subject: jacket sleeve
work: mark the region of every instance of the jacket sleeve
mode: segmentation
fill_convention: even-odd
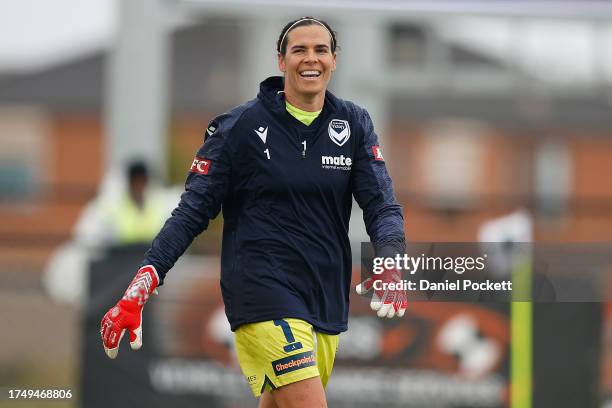
[[[402,208],[395,199],[391,179],[387,171],[377,137],[370,117],[366,110],[361,110],[358,115],[363,130],[356,135],[359,137],[351,179],[351,188],[358,205],[362,208],[366,229],[375,250],[376,256],[391,257],[405,252],[405,241]]]
[[[185,185],[185,190],[182,195],[179,203],[154,240],[146,254],[142,265],[150,264],[156,268],[161,283],[169,270],[197,236],[208,227],[209,221],[217,216],[228,190],[231,171],[231,155],[227,140],[229,131],[223,128],[217,120],[213,120],[208,127],[203,144],[197,152],[189,170]]]

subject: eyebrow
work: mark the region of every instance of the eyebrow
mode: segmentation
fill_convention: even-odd
[[[324,48],[329,49],[330,47],[329,45],[325,44],[318,44],[313,47],[319,49]],[[291,50],[299,49],[303,49],[307,47],[304,45],[295,45],[291,47]]]

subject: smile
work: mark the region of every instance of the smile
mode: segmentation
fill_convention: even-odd
[[[317,78],[321,75],[321,71],[317,70],[307,70],[299,72],[299,75],[304,78]]]

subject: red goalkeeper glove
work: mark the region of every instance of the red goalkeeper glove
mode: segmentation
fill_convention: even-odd
[[[108,356],[113,359],[117,356],[120,342],[126,329],[129,331],[131,349],[136,350],[142,346],[142,310],[151,293],[157,293],[156,288],[159,284],[159,278],[154,267],[149,264],[140,268],[138,272],[130,284],[121,300],[105,314],[101,322],[101,334],[105,351]]]
[[[408,304],[406,291],[397,289],[390,290],[387,285],[391,283],[399,283],[402,281],[400,272],[395,269],[385,269],[381,274],[375,274],[365,280],[356,286],[356,292],[361,295],[368,293],[373,287],[374,289],[370,305],[373,311],[377,311],[377,315],[382,318],[386,317],[391,318],[395,316],[402,317],[404,314]]]

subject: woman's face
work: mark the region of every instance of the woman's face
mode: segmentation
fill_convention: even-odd
[[[285,55],[279,54],[278,61],[280,70],[285,73],[285,93],[298,98],[310,99],[320,94],[324,95],[327,85],[336,66],[336,56],[331,50],[331,38],[329,32],[320,24],[301,26],[293,29],[287,35],[287,45]]]

